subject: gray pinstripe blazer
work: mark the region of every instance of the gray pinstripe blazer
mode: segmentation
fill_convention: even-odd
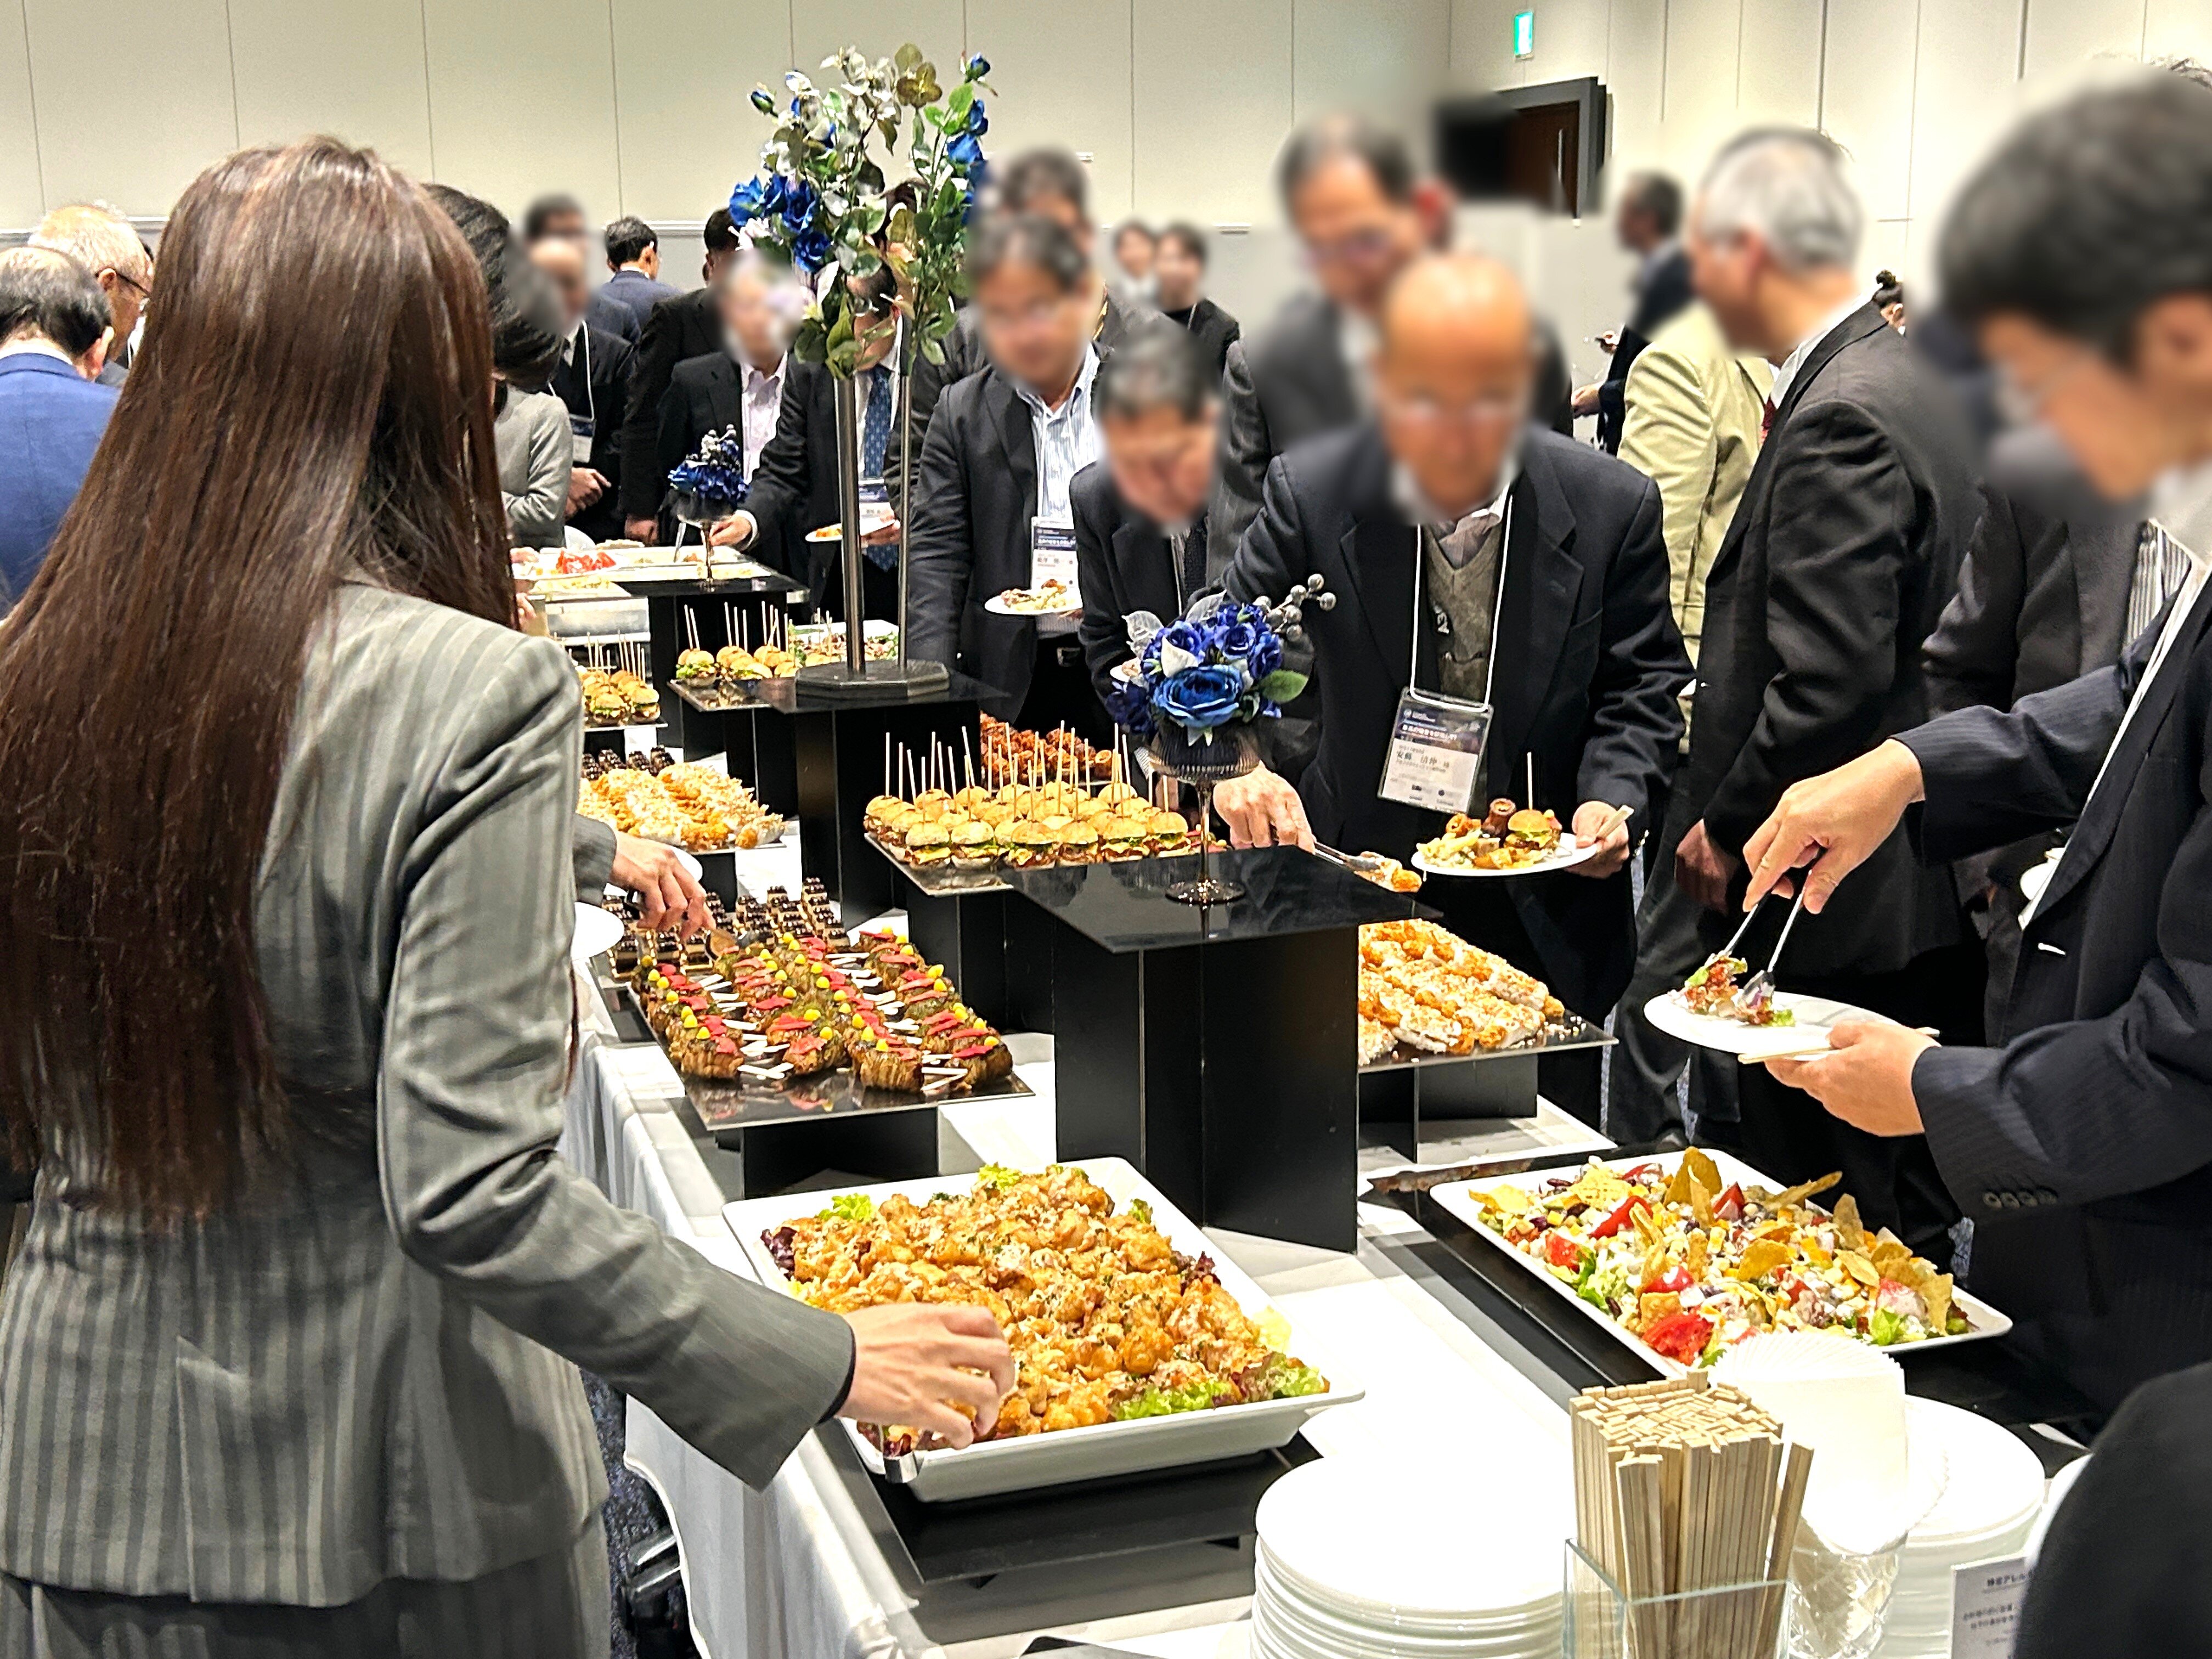
[[[574,675],[558,647],[370,586],[349,586],[304,684],[256,905],[257,942],[278,1056],[292,1087],[298,1170],[207,1223],[160,1233],[94,1206],[82,1148],[48,1146],[25,1245],[0,1304],[0,1571],[48,1585],[319,1607],[350,1601],[387,1577],[468,1579],[570,1545],[603,1494],[603,1476],[573,1361],[602,1373],[744,1479],[760,1486],[839,1395],[852,1358],[844,1323],[721,1272],[640,1217],[617,1210],[555,1155],[570,1030],[571,840],[580,738]]]

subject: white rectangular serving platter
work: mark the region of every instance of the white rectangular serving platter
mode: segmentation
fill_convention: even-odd
[[[928,1449],[889,1459],[848,1420],[842,1425],[869,1470],[924,1501],[963,1499],[1244,1455],[1285,1445],[1318,1412],[1361,1399],[1364,1390],[1328,1356],[1291,1329],[1285,1346],[1291,1355],[1321,1370],[1330,1384],[1325,1395],[1240,1404],[1127,1422],[1114,1422],[977,1444],[963,1449]],[[850,1190],[879,1203],[895,1195],[923,1204],[937,1194],[963,1194],[975,1185],[975,1176],[941,1176],[849,1188],[746,1200],[725,1205],[724,1215],[762,1282],[773,1287],[788,1284],[761,1235],[827,1206],[831,1197]],[[1188,1255],[1211,1255],[1221,1285],[1255,1321],[1274,1311],[1264,1293],[1127,1161],[1110,1158],[1066,1161],[1113,1197],[1117,1214],[1134,1198],[1150,1204],[1155,1225],[1174,1249]]]
[[[1606,1314],[1576,1294],[1575,1290],[1483,1223],[1481,1207],[1472,1196],[1474,1190],[1510,1184],[1524,1191],[1540,1190],[1542,1182],[1556,1177],[1573,1178],[1583,1166],[1565,1166],[1510,1176],[1487,1177],[1440,1185],[1427,1194],[1491,1246],[1516,1259],[1581,1313],[1644,1360],[1671,1377],[1686,1375],[1689,1368],[1656,1352]],[[1967,1333],[1896,1345],[1883,1350],[1901,1359],[1911,1354],[2001,1336],[2013,1328],[2010,1318],[1964,1290],[1954,1287],[1953,1301],[1972,1327]],[[1723,1151],[1701,1148],[1712,1158],[1724,1182],[1748,1188],[1756,1184],[1778,1192],[1786,1188]],[[1656,1163],[1671,1177],[1686,1152],[1673,1152],[1645,1157],[1595,1160],[1617,1172]]]

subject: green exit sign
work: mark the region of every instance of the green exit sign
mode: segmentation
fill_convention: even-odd
[[[1516,58],[1530,58],[1534,52],[1534,9],[1517,12],[1512,21],[1513,56]]]

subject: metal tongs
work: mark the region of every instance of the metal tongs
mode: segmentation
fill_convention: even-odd
[[[1735,990],[1731,1000],[1741,1009],[1761,994],[1771,994],[1775,968],[1803,903],[1805,885],[1802,878],[1796,884],[1796,890],[1790,910],[1766,966]],[[1753,906],[1727,944],[1708,957],[1702,967],[1733,958],[1735,949],[1756,919],[1766,899],[1772,893],[1771,888]]]
[[[1385,865],[1382,856],[1372,852],[1352,854],[1316,842],[1312,849],[1316,856],[1358,874],[1368,875],[1380,873]]]

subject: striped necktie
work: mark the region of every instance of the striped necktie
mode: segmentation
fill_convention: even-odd
[[[2142,525],[2128,603],[2124,641],[2132,641],[2149,628],[2187,575],[2188,556],[2155,521],[2147,520]]]

